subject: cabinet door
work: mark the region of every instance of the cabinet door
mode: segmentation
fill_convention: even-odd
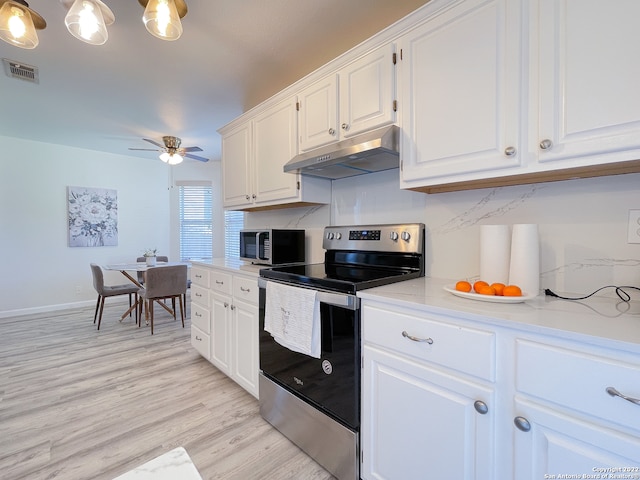
[[[249,121],[230,132],[227,132],[222,138],[222,167],[224,198],[224,206],[228,207],[248,205],[252,203],[253,186],[252,181],[252,174],[251,125]]]
[[[258,399],[258,373],[259,369],[258,342],[259,329],[258,326],[258,307],[245,302],[239,301],[234,299],[233,318],[233,339],[232,344],[233,356],[233,372],[232,377],[239,384]]]
[[[308,87],[299,93],[298,97],[300,105],[299,120],[300,139],[299,146],[302,151],[313,149],[337,141],[339,136],[337,109],[337,74],[332,74]]]
[[[277,200],[285,200],[298,197],[299,191],[298,186],[299,175],[283,172],[283,166],[297,154],[297,121],[296,98],[292,97],[277,104],[255,118],[253,127],[255,168],[254,174],[255,194],[255,204]]]
[[[341,136],[345,138],[369,130],[395,122],[395,67],[393,59],[394,45],[389,44],[374,51],[339,71],[340,124]]]
[[[539,152],[539,162],[553,162],[562,160],[562,167],[568,167],[621,160],[638,159],[640,152],[640,96],[637,89],[640,84],[640,31],[637,26],[640,15],[640,2],[630,0],[604,3],[596,0],[541,0],[532,4],[539,5],[539,11],[532,16],[534,23],[532,30],[539,32],[538,43],[537,73],[540,80],[539,91],[539,124],[533,123],[531,149]],[[538,145],[544,140],[550,140],[550,145],[544,149]]]
[[[231,297],[215,293],[211,293],[211,323],[212,327],[211,334],[211,357],[210,361],[224,373],[230,376],[231,372]]]
[[[640,438],[623,434],[587,421],[575,419],[568,415],[535,404],[524,400],[515,400],[515,414],[526,419],[530,427],[529,431],[520,431],[512,422],[514,451],[514,472],[512,477],[521,480],[537,480],[545,478],[558,478],[558,474],[572,475],[565,478],[638,478],[636,477],[613,477],[621,474],[640,475]],[[598,475],[594,468],[629,468],[630,470],[611,470],[600,477],[585,475]],[[581,395],[578,390],[575,395]]]
[[[461,480],[483,480],[494,478],[494,419],[496,415],[492,390],[439,371],[365,345],[363,351],[362,454],[362,478],[367,479],[388,479],[449,478]],[[489,408],[486,414],[479,414],[474,407],[475,401],[482,401]]]
[[[461,181],[463,175],[487,176],[489,171],[513,169],[521,164],[520,139],[520,47],[521,43],[520,2],[505,0],[469,0],[441,13],[401,38],[399,43],[402,55],[398,73],[400,77],[400,112],[403,135],[402,141],[403,161],[401,175],[405,187],[442,183],[449,177]]]

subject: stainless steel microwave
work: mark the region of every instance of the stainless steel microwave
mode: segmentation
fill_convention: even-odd
[[[267,229],[265,230],[242,230],[240,233],[240,250],[239,255],[241,259],[259,264],[272,265],[298,263],[303,263],[305,260],[305,231],[296,229]]]

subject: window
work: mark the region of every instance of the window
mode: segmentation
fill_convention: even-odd
[[[244,226],[244,213],[237,211],[225,211],[225,257],[232,257],[239,258],[239,233]]]
[[[192,259],[212,260],[212,187],[205,185],[181,185],[179,189],[180,250],[180,261],[188,261]]]

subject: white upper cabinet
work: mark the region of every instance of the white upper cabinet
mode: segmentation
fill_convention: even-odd
[[[328,180],[313,178],[303,178],[299,175],[283,172],[283,166],[297,154],[297,122],[296,97],[292,96],[284,99],[260,111],[242,123],[222,133],[222,157],[224,188],[224,207],[228,209],[260,209],[283,205],[320,204],[330,202],[330,184]]]
[[[640,158],[640,96],[638,89],[640,82],[640,30],[637,25],[640,14],[640,2],[633,0],[606,2],[591,0],[539,0],[532,3],[531,17],[535,66],[532,70],[532,86],[539,77],[539,83],[532,111],[540,116],[532,119],[530,132],[531,150],[539,152],[539,163],[556,162],[560,168],[636,159]]]
[[[306,151],[344,139],[362,132],[395,122],[395,79],[394,44],[389,44],[370,52],[334,73],[327,76],[305,88],[299,94],[299,126],[300,134],[299,145],[301,151]]]
[[[400,39],[401,61],[399,67],[400,120],[403,131],[402,148],[402,186],[409,187],[422,184],[421,180],[428,179],[436,183],[447,181],[451,176],[479,172],[486,176],[504,169],[513,169],[521,165],[522,157],[519,144],[521,80],[519,75],[521,36],[519,2],[510,0],[471,0],[463,2],[453,2],[454,6],[437,14],[423,25],[409,32]]]

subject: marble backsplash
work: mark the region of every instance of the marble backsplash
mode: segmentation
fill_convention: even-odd
[[[630,209],[640,209],[640,174],[634,174],[428,195],[399,189],[397,169],[333,181],[332,205],[307,208],[286,209],[246,214],[246,227],[305,228],[308,233],[308,262],[323,261],[322,230],[325,225],[421,222],[426,224],[427,276],[454,279],[479,277],[479,246],[480,224],[498,224],[535,223],[539,225],[541,250],[540,254],[541,288],[586,294],[608,284],[640,286],[640,244],[627,244],[628,215]]]

